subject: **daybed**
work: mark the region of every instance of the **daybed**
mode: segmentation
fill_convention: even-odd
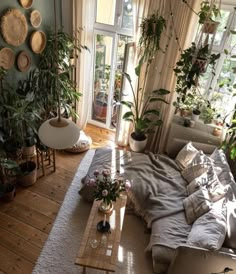
[[[229,248],[236,248],[236,243],[229,225],[227,226],[227,221],[234,222],[233,214],[230,215],[230,210],[235,210],[236,206],[235,196],[236,192],[236,185],[223,152],[208,145],[193,143],[183,144],[181,140],[177,140],[169,153],[172,158],[166,155],[155,155],[151,153],[147,154],[104,148],[96,150],[94,158],[87,175],[83,180],[84,185],[80,191],[81,196],[90,201],[93,201],[93,189],[86,185],[87,178],[93,177],[93,172],[97,169],[109,168],[113,172],[119,171],[126,178],[132,181],[132,189],[128,192],[129,206],[133,206],[135,212],[146,221],[147,227],[151,229],[150,242],[146,250],[152,252],[154,273],[166,273],[172,260],[171,274],[182,273],[173,269],[173,262],[176,262],[176,251],[183,246],[191,246],[183,251],[188,253],[196,247],[212,250],[220,250],[223,244]],[[223,270],[215,269],[213,263],[211,271],[216,273]],[[233,253],[233,249],[224,249],[224,252]],[[235,260],[231,262],[235,265]],[[202,150],[209,155],[204,154]],[[236,272],[236,265],[234,266]]]

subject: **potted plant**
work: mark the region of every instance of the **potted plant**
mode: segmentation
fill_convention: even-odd
[[[132,150],[140,152],[140,151],[144,150],[147,142],[147,134],[151,132],[155,126],[161,126],[162,122],[159,110],[153,104],[156,102],[169,104],[162,98],[170,92],[164,89],[159,89],[145,93],[144,93],[146,85],[149,68],[156,54],[160,47],[159,45],[161,34],[166,24],[165,19],[156,12],[149,17],[142,20],[141,27],[141,36],[139,41],[140,53],[140,57],[138,65],[135,69],[135,73],[137,77],[138,84],[136,90],[134,89],[130,75],[124,72],[124,75],[130,85],[133,99],[132,101],[121,101],[121,104],[125,105],[129,110],[123,115],[123,119],[132,123],[133,127],[133,131],[130,136],[129,143]],[[143,81],[140,80],[142,74],[144,77]],[[155,20],[155,30],[152,26]]]
[[[199,18],[199,24],[202,24],[203,26],[203,32],[212,34],[215,33],[217,28],[219,24],[219,22],[214,21],[213,18],[217,18],[220,14],[220,11],[214,3],[210,3],[209,1],[203,1],[200,6],[200,10],[198,14]]]
[[[206,71],[207,65],[210,65],[212,69],[212,73],[214,73],[214,70],[217,59],[220,57],[220,54],[212,54],[209,50],[209,46],[208,44],[202,47],[198,48],[194,42],[192,45],[181,53],[180,58],[177,62],[174,71],[177,78],[176,88],[175,89],[178,94],[177,101],[173,103],[177,107],[180,102],[184,103],[187,97],[191,96],[193,98],[193,102],[197,100],[200,95],[197,94],[198,82],[199,77],[203,75]]]
[[[207,105],[205,105],[202,109],[201,118],[202,118],[204,123],[207,124],[213,123],[212,122],[213,120],[217,115],[215,108],[212,107],[209,101],[208,101]]]
[[[194,97],[193,102],[192,116],[192,120],[197,121],[198,121],[201,114],[201,109],[204,107],[205,101],[201,94],[196,94],[192,97]]]
[[[37,70],[35,74],[35,78],[37,82],[37,89],[39,92],[35,93],[35,101],[41,102],[42,108],[41,117],[46,120],[56,115],[58,106],[58,96],[60,96],[61,109],[63,109],[63,115],[67,117],[71,116],[76,117],[78,116],[74,108],[75,102],[79,100],[81,95],[77,88],[76,84],[70,76],[70,72],[73,70],[73,66],[70,61],[71,58],[76,59],[83,49],[88,50],[86,46],[81,45],[79,38],[80,34],[79,30],[75,31],[73,37],[61,30],[58,30],[57,33],[49,30],[47,37],[47,44],[42,54],[40,55],[41,59]],[[56,43],[58,47],[54,47]],[[57,72],[59,67],[59,73]]]
[[[16,175],[20,173],[19,165],[18,165],[16,161],[9,159],[6,158],[6,154],[4,150],[2,149],[1,148],[0,155],[0,182],[0,196],[4,201],[8,202],[14,199],[16,193],[16,189],[15,185],[16,181]],[[1,145],[2,147],[2,142]]]

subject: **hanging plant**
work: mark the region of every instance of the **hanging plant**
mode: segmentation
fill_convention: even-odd
[[[202,24],[203,26],[203,32],[206,33],[211,33],[209,34],[215,33],[217,28],[219,24],[219,22],[214,21],[213,18],[218,18],[216,17],[220,16],[220,11],[215,4],[211,3],[208,1],[203,1],[201,4],[199,14],[198,12],[199,20],[199,24]]]
[[[158,15],[157,11],[148,17],[143,19],[141,25],[140,24],[141,32],[141,37],[139,41],[139,47],[145,51],[143,51],[143,55],[142,57],[144,62],[147,61],[149,62],[147,63],[151,63],[151,61],[154,57],[156,53],[160,48],[160,40],[163,29],[166,27],[166,23],[165,19],[161,16]]]

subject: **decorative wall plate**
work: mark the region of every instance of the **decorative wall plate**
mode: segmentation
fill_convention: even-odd
[[[14,46],[18,46],[22,44],[25,40],[27,35],[28,29],[27,22],[25,17],[23,13],[16,9],[12,9],[8,11],[2,16],[1,20],[1,24],[2,34],[5,41],[9,44]]]
[[[13,50],[9,48],[5,47],[0,50],[0,66],[7,70],[11,68],[13,65],[15,61],[15,54]]]
[[[35,28],[37,28],[41,25],[42,19],[40,12],[37,10],[33,10],[35,11],[32,11],[30,15],[30,19],[31,25]]]
[[[45,48],[46,44],[46,36],[44,32],[42,31],[34,31],[31,36],[30,39],[30,43],[32,51],[37,54],[42,53]]]
[[[17,57],[17,66],[20,71],[24,72],[28,70],[31,64],[31,58],[27,52],[25,51],[21,51]]]
[[[23,8],[28,9],[32,6],[33,2],[33,0],[19,0],[20,3]]]

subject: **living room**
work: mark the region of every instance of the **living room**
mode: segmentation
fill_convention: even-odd
[[[182,178],[179,173],[186,174],[181,148],[186,146],[190,154],[205,160],[204,165],[209,165],[207,156],[211,155],[213,164],[217,165],[214,175],[214,187],[217,180],[217,191],[221,196],[212,198],[211,206],[223,201],[222,195],[228,196],[228,185],[233,185],[234,163],[236,157],[235,138],[235,120],[236,62],[236,12],[234,0],[185,1],[125,0],[72,1],[58,0],[50,1],[40,0],[2,0],[0,4],[1,17],[0,56],[1,125],[0,130],[1,154],[0,213],[0,273],[83,273],[102,273],[114,270],[118,273],[166,273],[171,260],[170,274],[195,274],[188,256],[194,257],[201,274],[235,272],[236,268],[231,256],[216,252],[221,246],[213,246],[196,244],[195,246],[213,250],[208,254],[188,247],[175,253],[176,247],[184,245],[187,238],[175,237],[169,245],[170,249],[160,248],[166,245],[159,239],[164,236],[167,243],[172,232],[170,228],[176,221],[175,217],[165,219],[167,214],[159,206],[163,196],[168,197],[168,192],[176,193],[167,174],[180,181],[174,201],[170,193],[168,205],[175,208],[171,214],[180,216],[180,225],[175,230],[190,232],[190,227],[198,226],[196,220],[183,223],[181,218],[188,219],[183,207],[187,203],[186,188],[181,186],[191,179]],[[92,205],[83,194],[79,196],[78,191],[87,187],[87,183],[81,184],[83,177],[94,177],[94,171],[112,167],[132,183],[126,206],[126,214],[122,213],[124,223],[119,236],[115,259],[111,268],[98,266],[92,268],[96,258],[85,264],[79,256],[87,223]],[[110,240],[113,234],[112,219],[117,210],[115,205],[112,213],[102,215],[103,224],[110,223],[111,234],[97,234],[95,248],[89,243],[91,255],[99,251],[105,236],[105,241]],[[232,173],[227,166],[222,167],[224,177],[219,171],[219,165],[214,148],[223,148],[228,158]],[[212,32],[204,30],[206,21],[216,21],[217,28]],[[31,167],[34,171],[33,183],[22,179]],[[225,225],[223,232],[225,237],[233,228]],[[202,254],[215,259],[201,262]],[[189,264],[185,262],[185,271],[179,269],[185,257]],[[232,217],[235,208],[233,198],[230,202]],[[223,223],[228,217],[221,215],[219,223]],[[208,181],[212,174],[205,170]],[[150,196],[141,196],[148,189]],[[162,153],[168,154],[169,158],[161,157]],[[194,148],[186,145],[191,140]],[[200,117],[193,116],[201,110]],[[236,248],[235,243],[226,247]],[[210,231],[203,230],[202,236]],[[151,205],[155,207],[155,217]],[[28,149],[32,144],[33,152]],[[159,186],[153,184],[156,179]]]

